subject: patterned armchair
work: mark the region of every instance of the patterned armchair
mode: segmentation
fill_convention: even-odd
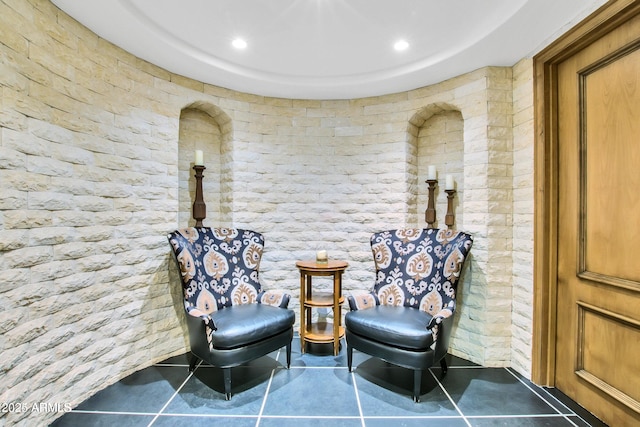
[[[413,400],[419,402],[422,371],[439,362],[445,374],[447,370],[445,359],[452,327],[457,284],[473,242],[472,236],[462,232],[433,229],[400,229],[374,233],[370,240],[376,269],[374,290],[367,294],[347,297],[351,311],[345,315],[348,368],[352,370],[353,348],[397,365],[414,370]]]
[[[227,400],[231,399],[231,368],[261,357],[286,345],[287,370],[290,364],[295,313],[287,308],[290,296],[287,294],[263,290],[259,281],[258,272],[264,245],[263,235],[254,231],[229,228],[198,227],[176,230],[168,235],[181,277],[192,356],[189,370],[193,371],[199,359],[223,369],[225,394]]]

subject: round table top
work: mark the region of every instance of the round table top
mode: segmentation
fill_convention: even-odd
[[[325,263],[319,263],[314,260],[301,260],[296,262],[296,266],[300,269],[316,271],[324,271],[343,270],[348,267],[348,262],[339,260],[334,260],[330,259]]]

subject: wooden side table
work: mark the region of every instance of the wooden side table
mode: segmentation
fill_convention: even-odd
[[[297,261],[296,265],[300,272],[300,307],[301,311],[300,324],[301,353],[305,353],[305,346],[307,342],[320,343],[326,343],[333,342],[334,356],[339,354],[339,343],[345,332],[344,327],[340,325],[341,321],[341,305],[344,301],[342,294],[342,274],[349,264],[344,261],[330,260],[326,263],[318,263],[314,261]],[[312,276],[333,276],[333,292],[312,292]],[[320,322],[312,323],[312,308],[333,308],[334,319],[332,325],[327,322]]]

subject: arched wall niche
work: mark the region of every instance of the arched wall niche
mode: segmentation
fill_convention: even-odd
[[[207,226],[218,226],[227,224],[231,220],[229,207],[232,203],[231,178],[231,160],[232,122],[230,117],[218,107],[212,104],[204,102],[195,102],[181,109],[179,131],[179,157],[178,161],[179,177],[179,226],[192,226],[196,223],[192,216],[192,206],[195,199],[195,190],[196,186],[193,167],[195,150],[202,150],[204,155],[204,161],[206,168],[203,173],[203,196],[207,209],[203,224]]]
[[[433,103],[419,110],[410,118],[408,126],[409,143],[412,155],[408,156],[409,163],[413,165],[409,174],[409,178],[414,184],[410,186],[410,192],[416,202],[409,206],[415,206],[418,226],[426,226],[424,215],[425,210],[428,204],[428,186],[426,182],[429,165],[436,165],[438,184],[435,191],[436,205],[436,227],[446,227],[444,221],[447,210],[447,196],[444,190],[446,175],[450,174],[454,177],[457,192],[454,198],[455,228],[462,228],[463,220],[464,170],[464,121],[461,111],[456,106],[445,103]]]

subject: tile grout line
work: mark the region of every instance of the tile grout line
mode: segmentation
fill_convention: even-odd
[[[560,410],[552,405],[545,399],[535,390],[528,384],[523,381],[522,380],[522,379],[515,374],[507,367],[506,367],[502,369],[504,369],[511,375],[538,397],[542,400],[555,411],[559,414],[565,415],[560,411]],[[570,410],[570,407],[566,409]]]
[[[444,386],[433,372],[432,369],[428,369],[429,372],[436,381],[440,387],[452,404],[456,410],[460,415],[468,427],[472,427],[467,418],[462,412],[458,406],[454,401]]]
[[[263,414],[264,408],[266,404],[268,396],[277,367],[275,367],[271,372],[269,380],[266,388],[264,396],[258,415],[256,422],[255,427],[259,427]],[[278,349],[275,359],[277,363],[281,353],[281,349]]]
[[[511,414],[501,415],[497,414],[489,415],[474,415],[468,416],[468,418],[475,419],[507,419],[530,418],[563,418],[570,422],[572,425],[576,426],[576,424],[572,422],[567,417],[573,415],[567,414],[560,414],[562,413],[554,414],[546,414]]]
[[[349,416],[345,415],[341,416],[325,415],[266,415],[261,418],[274,420],[281,419],[291,419],[296,420],[300,419],[311,420],[334,420],[338,419],[343,420],[353,420],[357,419],[360,420],[361,416]],[[248,415],[243,417],[249,417]],[[375,418],[374,416],[370,418]]]
[[[104,415],[124,415],[145,416],[154,416],[157,414],[154,412],[144,412],[122,411],[96,410],[84,410],[74,409],[67,413],[97,414]]]
[[[167,408],[170,403],[185,385],[192,377],[194,374],[195,370],[199,367],[202,362],[202,360],[195,368],[193,371],[189,372],[188,376],[177,389],[163,406],[150,422],[147,427],[151,427],[153,424],[158,418],[163,411]]]
[[[570,412],[571,410],[571,415],[576,417],[588,425],[591,425],[591,423],[586,421],[581,415],[574,411],[557,398],[550,393],[546,391],[544,392],[547,393],[547,394],[561,405],[568,409]],[[577,424],[576,424],[571,420],[567,418],[568,421],[575,427],[577,427]]]
[[[180,363],[164,363],[160,362],[152,365],[150,366],[161,367],[187,367],[188,369],[189,365],[188,364]]]
[[[291,369],[309,369],[328,370],[345,370],[349,369],[347,367],[339,366],[291,366],[290,370]]]
[[[352,378],[355,394],[356,399],[360,417],[362,427],[366,427],[366,426],[361,405],[361,403],[357,386],[355,374],[355,369],[350,372]]]
[[[543,401],[557,413],[561,415],[570,423],[575,427],[578,427],[572,420],[568,418],[567,414],[562,413],[559,409],[552,405],[550,403],[528,384],[526,383],[519,377],[508,367],[504,369],[526,387]],[[568,415],[575,415],[583,421],[588,424],[585,420],[565,405],[560,402],[565,408],[572,413]]]
[[[546,395],[560,405],[573,413],[574,411],[570,408],[563,402],[551,393],[543,388],[542,389],[542,390]]]

